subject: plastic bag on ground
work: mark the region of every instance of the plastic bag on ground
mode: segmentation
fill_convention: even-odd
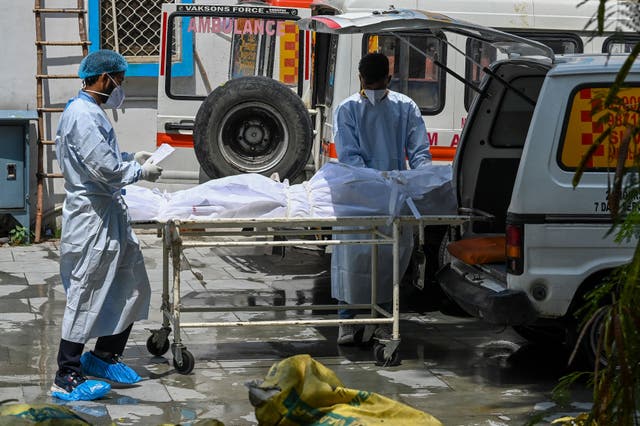
[[[255,408],[256,417],[260,425],[280,426],[340,424],[358,426],[376,425],[395,426],[417,425],[428,426],[442,426],[441,422],[431,415],[394,400],[372,392],[347,388],[343,384],[331,370],[307,355],[297,355],[278,362],[271,367],[264,381],[256,381],[248,383],[250,401]]]
[[[31,404],[17,403],[15,404],[4,404],[0,405],[0,425],[31,425],[35,424],[42,425],[59,425],[78,426],[91,424],[80,417],[70,409],[61,405],[49,404]]]

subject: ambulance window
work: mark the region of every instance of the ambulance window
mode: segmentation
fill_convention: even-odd
[[[167,45],[172,46],[178,54],[170,57],[167,65],[166,92],[169,97],[177,99],[198,99],[206,97],[211,91],[228,80],[245,76],[266,76],[277,80],[293,88],[298,87],[299,63],[304,54],[300,41],[300,32],[295,24],[294,20],[263,18],[248,18],[210,15],[196,16],[175,13],[170,16]],[[189,72],[181,72],[180,62],[192,62]],[[180,27],[185,31],[176,31]]]
[[[534,109],[534,106],[529,103],[512,90],[505,88],[504,95],[500,104],[499,109],[495,114],[496,119],[493,124],[490,137],[490,144],[495,147],[503,147],[507,148],[520,147],[524,146],[524,144]],[[537,98],[545,76],[528,76],[515,78],[510,83],[511,85],[527,95],[535,101]]]
[[[423,115],[434,115],[439,113],[444,106],[445,96],[445,71],[435,64],[436,61],[446,63],[446,52],[444,43],[431,34],[423,33],[402,33],[409,43],[420,50],[420,53],[395,37],[390,35],[371,35],[364,38],[364,53],[380,52],[388,56],[392,75],[390,89],[404,94],[412,98],[420,108]]]
[[[315,36],[315,42],[313,46],[313,64],[314,68],[313,77],[313,85],[312,104],[315,105],[321,104],[330,107],[332,103],[333,94],[335,82],[335,72],[337,53],[338,36],[333,34],[316,33]]]
[[[626,54],[630,53],[634,46],[640,41],[640,37],[636,36],[632,36],[619,34],[620,35],[614,35],[609,37],[604,41],[602,49],[602,53],[621,54]]]
[[[465,77],[467,81],[471,82],[474,86],[479,87],[481,81],[485,74],[482,69],[496,60],[497,51],[492,45],[476,39],[468,38],[466,44],[466,58]],[[477,92],[465,85],[464,105],[467,112]]]
[[[550,33],[544,32],[544,33],[528,31],[523,31],[519,32],[512,32],[512,33],[521,37],[534,40],[544,44],[551,48],[555,54],[559,55],[566,54],[574,54],[583,52],[583,44],[582,40],[578,35],[570,33]]]
[[[569,105],[565,120],[558,157],[560,167],[566,170],[576,170],[583,156],[601,134],[611,129],[610,136],[605,138],[586,165],[585,171],[602,171],[616,167],[621,142],[628,127],[636,128],[640,123],[640,115],[637,108],[640,103],[640,87],[628,87],[620,89],[618,96],[620,101],[615,110],[604,110],[592,115],[593,104],[600,102],[608,95],[609,87],[582,86],[575,91]],[[637,134],[629,148],[625,165],[632,168],[637,160],[636,156],[640,149],[640,138]]]
[[[332,35],[330,47],[330,55],[329,60],[328,73],[327,88],[325,98],[325,102],[328,107],[332,105],[335,83],[335,77],[337,60],[338,42],[338,35]]]

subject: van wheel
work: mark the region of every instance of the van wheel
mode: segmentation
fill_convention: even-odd
[[[576,293],[569,307],[567,315],[571,322],[568,341],[569,347],[572,351],[577,348],[577,357],[573,363],[579,366],[594,369],[597,360],[601,366],[606,366],[608,361],[602,352],[598,357],[597,350],[598,342],[602,333],[606,316],[606,312],[613,300],[613,295],[609,293],[603,298],[599,300],[599,308],[595,313],[594,317],[588,321],[588,327],[581,336],[582,330],[581,324],[586,318],[576,316],[576,313],[588,303],[593,303],[588,300],[590,292],[598,288],[600,284],[610,276],[611,271],[605,270],[593,276],[580,287]]]
[[[563,344],[566,340],[566,329],[562,327],[544,326],[529,326],[521,325],[512,327],[516,333],[528,341],[533,343],[550,344]]]
[[[231,80],[217,88],[209,94],[200,107],[195,119],[194,132],[194,144],[196,156],[204,172],[211,178],[215,178],[244,173],[258,173],[269,176],[277,171],[281,178],[293,179],[301,173],[310,155],[313,133],[311,121],[307,110],[301,99],[290,89],[271,78],[252,76]]]
[[[608,361],[604,353],[597,355],[598,342],[602,335],[606,313],[605,309],[600,309],[595,315],[593,319],[590,323],[581,340],[578,349],[580,353],[582,362],[587,365],[590,369],[594,368],[597,360],[601,366],[607,366]]]

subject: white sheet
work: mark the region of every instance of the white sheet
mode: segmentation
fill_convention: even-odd
[[[368,216],[410,214],[407,199],[413,200],[421,214],[455,214],[457,205],[451,182],[452,171],[449,165],[432,165],[415,170],[382,172],[373,169],[359,168],[337,163],[327,163],[308,181],[290,186],[287,181],[278,182],[258,174],[243,174],[212,180],[186,190],[169,193],[131,185],[126,188],[125,200],[129,208],[131,219],[135,221],[163,221],[171,219],[261,218],[277,217],[282,218]]]

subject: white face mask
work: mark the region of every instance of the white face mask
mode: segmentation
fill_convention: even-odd
[[[106,94],[101,92],[90,90],[85,89],[85,91],[98,94],[107,97],[107,100],[104,105],[113,109],[119,109],[123,103],[125,98],[125,94],[124,90],[121,85],[118,85],[112,77],[108,73],[107,75],[116,86],[112,91],[111,94]]]
[[[364,92],[366,96],[373,105],[374,105],[381,102],[384,98],[387,92],[387,89],[379,89],[375,90],[369,89],[364,89]]]

